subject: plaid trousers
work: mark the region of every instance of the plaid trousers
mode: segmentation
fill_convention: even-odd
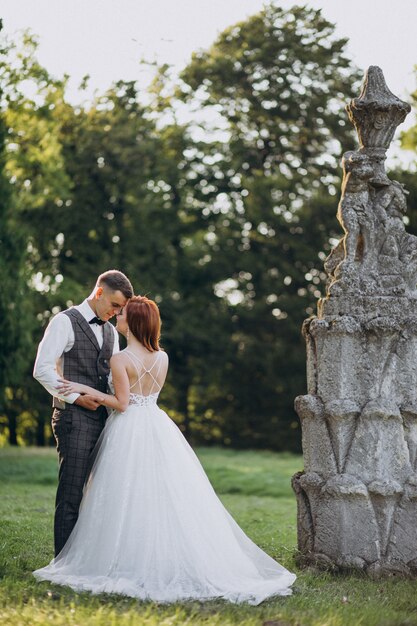
[[[93,452],[104,426],[107,415],[105,407],[101,406],[95,412],[95,416],[91,417],[90,412],[76,405],[66,405],[66,409],[55,409],[52,418],[52,429],[56,440],[59,463],[59,479],[56,500],[54,527],[55,556],[62,550],[76,522],[83,493],[83,488],[91,469],[95,456]]]

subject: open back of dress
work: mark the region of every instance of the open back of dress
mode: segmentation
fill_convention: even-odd
[[[154,353],[154,358],[150,367],[146,367],[139,357],[131,351],[126,348],[125,353],[135,368],[137,375],[137,380],[130,385],[130,399],[129,404],[137,404],[141,405],[146,404],[156,403],[158,397],[163,385],[165,378],[162,366],[164,361],[163,356],[164,354],[161,350]]]

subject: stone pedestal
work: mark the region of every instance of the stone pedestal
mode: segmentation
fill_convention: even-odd
[[[403,219],[406,209],[406,192],[398,182],[389,180],[384,168],[385,154],[398,124],[403,121],[410,107],[388,91],[380,68],[370,67],[367,73],[362,94],[348,105],[347,110],[359,136],[359,149],[345,154],[343,160],[344,178],[337,216],[345,234],[324,263],[328,278],[326,297],[319,301],[317,315],[305,321],[303,331],[306,340],[308,393],[296,399],[295,405],[302,424],[304,471],[292,478],[298,504],[298,544],[301,563],[312,563],[333,569],[355,568],[364,570],[373,576],[388,574],[411,574],[417,569],[417,238],[406,232]]]

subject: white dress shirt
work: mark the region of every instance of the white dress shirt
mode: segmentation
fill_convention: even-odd
[[[59,383],[58,376],[63,375],[65,354],[73,347],[75,339],[73,330],[70,318],[65,313],[59,313],[52,318],[39,345],[35,362],[33,376],[51,395],[71,404],[78,398],[80,394],[74,393],[67,396],[63,396],[58,393],[56,388]],[[86,299],[81,304],[74,307],[83,315],[88,323],[96,315]],[[94,333],[101,349],[103,343],[103,327],[95,323],[90,326]],[[119,352],[119,342],[118,333],[113,326],[114,336],[113,354]]]

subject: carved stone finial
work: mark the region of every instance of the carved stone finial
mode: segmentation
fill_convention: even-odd
[[[361,93],[359,97],[352,100],[346,107],[350,119],[357,131],[359,138],[360,148],[377,148],[388,149],[398,125],[404,121],[411,108],[409,104],[401,100],[392,93],[387,86],[381,69],[377,66],[370,66],[366,73]]]
[[[343,172],[342,192],[337,213],[337,217],[346,235],[332,251],[325,263],[325,269],[329,276],[327,297],[320,302],[319,309],[321,314],[340,311],[346,310],[346,303],[336,300],[354,294],[364,313],[363,299],[358,301],[358,296],[412,296],[417,298],[417,238],[406,232],[403,219],[406,209],[406,191],[400,183],[390,180],[385,171],[385,154],[397,126],[403,121],[411,107],[391,93],[387,86],[381,68],[372,65],[367,71],[361,94],[347,105],[347,112],[358,133],[360,149],[345,153],[342,160]]]
[[[384,168],[385,154],[393,138],[397,126],[402,123],[411,109],[410,105],[396,97],[387,87],[382,70],[377,66],[370,66],[366,73],[361,93],[359,97],[352,100],[346,107],[350,120],[354,125],[359,137],[360,150],[365,151],[373,161],[375,172],[373,183],[380,186],[388,185],[389,181]]]

